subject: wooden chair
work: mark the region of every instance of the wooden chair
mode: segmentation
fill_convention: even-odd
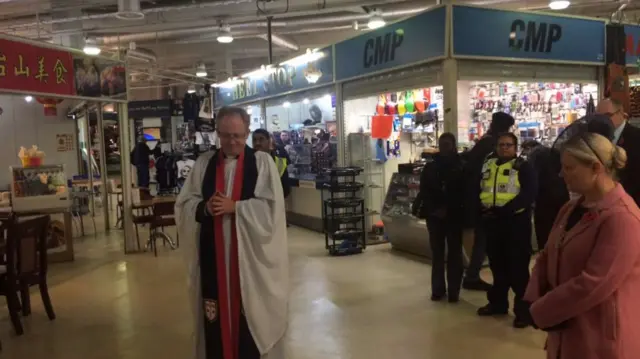
[[[134,210],[132,220],[134,224],[136,235],[138,250],[141,250],[139,235],[138,225],[152,224],[153,219],[153,215],[151,212],[151,208],[143,208]],[[140,200],[145,201],[152,200],[153,198],[148,189],[140,188]]]
[[[164,232],[164,227],[176,226],[174,207],[175,203],[171,202],[167,202],[165,203],[155,203],[153,206],[153,219],[150,226],[150,232],[149,245],[153,248],[155,257],[157,257],[157,248],[156,241],[158,237],[162,237],[163,244],[169,243],[172,248],[179,247],[179,238],[177,233],[176,236],[176,245],[171,240]]]
[[[0,269],[0,295],[6,296],[10,316],[16,335],[22,335],[24,332],[20,318],[20,310],[27,317],[31,312],[29,289],[31,286],[38,285],[45,309],[50,320],[55,320],[55,315],[48,290],[47,281],[47,233],[50,220],[50,216],[42,216],[23,220],[16,218],[9,225],[5,249],[6,261]],[[21,301],[18,297],[19,291],[21,295]]]

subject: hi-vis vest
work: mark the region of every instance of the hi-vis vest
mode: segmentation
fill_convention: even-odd
[[[284,174],[287,169],[288,166],[287,159],[283,157],[275,156],[274,157],[275,163],[279,173],[280,177]]]
[[[498,207],[502,207],[517,196],[520,191],[520,185],[518,177],[518,166],[515,166],[517,159],[498,165],[496,158],[490,158],[483,164],[482,173],[480,200],[484,208]]]

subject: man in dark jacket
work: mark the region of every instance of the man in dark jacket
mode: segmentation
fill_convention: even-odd
[[[291,191],[291,188],[289,180],[289,174],[287,168],[291,162],[288,157],[286,151],[279,151],[275,149],[272,140],[272,138],[268,131],[261,129],[256,129],[252,135],[252,142],[254,150],[266,152],[271,154],[275,162],[281,177],[281,181],[285,198],[287,198]]]
[[[569,199],[569,194],[565,183],[560,174],[561,169],[560,148],[564,141],[582,132],[596,133],[613,140],[614,127],[611,120],[603,115],[590,115],[575,122],[562,132],[552,148],[541,146],[534,149],[528,157],[528,161],[534,169],[537,175],[538,187],[534,212],[535,232],[539,251],[544,248],[558,212]]]
[[[476,179],[480,174],[484,163],[487,157],[496,150],[497,134],[508,132],[515,122],[513,117],[503,112],[497,112],[492,115],[492,121],[486,135],[482,137],[470,151],[465,154],[465,159],[466,163],[465,167],[466,177],[472,179],[467,185],[467,189],[468,203],[477,203],[479,191]],[[486,240],[485,235],[482,230],[482,226],[478,225],[476,215],[479,212],[477,207],[471,207],[467,209],[467,214],[470,224],[474,226],[474,243],[472,252],[469,263],[463,283],[463,288],[470,290],[479,290],[486,291],[490,289],[491,285],[483,281],[479,275],[486,256]]]
[[[621,103],[613,99],[605,99],[598,103],[597,110],[598,113],[608,116],[612,122],[615,129],[614,134],[613,143],[625,149],[627,156],[627,161],[626,166],[620,173],[620,182],[623,186],[628,194],[633,198],[636,204],[640,205],[640,128],[635,127],[627,122],[627,116]]]
[[[421,173],[420,192],[416,202],[413,207],[414,214],[426,219],[429,233],[429,239],[432,252],[432,269],[431,278],[432,294],[431,299],[438,302],[447,295],[449,302],[458,302],[463,270],[462,235],[462,227],[459,222],[460,217],[464,215],[463,208],[465,186],[463,164],[461,159],[457,152],[456,139],[452,133],[443,133],[439,139],[439,153],[433,156],[434,161],[427,164]],[[445,281],[445,247],[447,252],[446,265],[446,284]]]
[[[140,136],[136,145],[133,150],[131,154],[131,163],[136,167],[137,173],[138,186],[142,188],[148,188],[150,181],[149,167],[150,163],[150,159],[149,157],[152,153],[146,142],[145,136]]]
[[[476,177],[480,190],[479,200],[481,217],[480,222],[487,236],[487,251],[490,267],[493,277],[493,284],[487,295],[489,304],[477,310],[479,316],[506,315],[509,308],[508,292],[510,288],[515,293],[514,308],[515,319],[512,325],[517,328],[523,328],[529,325],[529,308],[523,298],[529,279],[529,268],[531,253],[531,209],[537,193],[536,175],[531,165],[517,155],[518,139],[513,133],[505,133],[497,136],[497,156],[487,159],[484,164],[480,176]]]

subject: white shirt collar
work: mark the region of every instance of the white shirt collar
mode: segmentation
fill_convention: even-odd
[[[620,139],[626,125],[626,121],[614,130],[614,138],[613,143],[616,144],[618,143]]]

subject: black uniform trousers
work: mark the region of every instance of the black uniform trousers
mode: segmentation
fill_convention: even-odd
[[[449,297],[458,297],[460,289],[463,273],[462,232],[463,229],[461,225],[450,219],[445,219],[429,217],[427,223],[430,245],[432,252],[432,271],[431,276],[432,294],[436,296],[443,296],[447,291],[447,285]],[[446,253],[446,284],[445,281],[445,251]]]
[[[493,284],[487,295],[490,305],[495,312],[508,311],[509,306],[508,295],[509,289],[513,290],[515,297],[513,310],[516,316],[526,316],[528,309],[527,304],[522,300],[529,280],[529,265],[531,257],[531,219],[529,211],[518,215],[483,218],[483,222],[487,240],[487,251],[490,267],[493,277]]]

